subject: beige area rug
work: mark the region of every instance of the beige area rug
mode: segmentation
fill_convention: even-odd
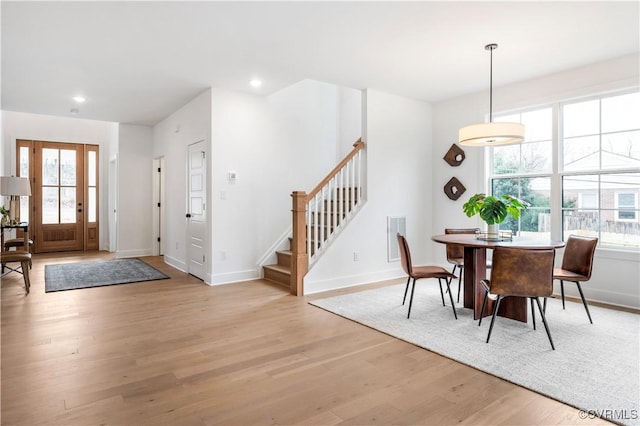
[[[590,325],[583,305],[567,301],[567,309],[563,311],[560,299],[548,300],[547,319],[556,350],[552,350],[539,315],[537,312],[537,330],[533,331],[531,318],[528,324],[497,317],[489,344],[485,343],[491,318],[485,318],[480,326],[473,319],[471,310],[455,305],[459,320],[455,321],[449,300],[443,308],[437,282],[418,281],[410,319],[406,319],[408,304],[402,305],[404,284],[311,301],[313,305],[529,389],[582,410],[580,416],[597,416],[619,424],[640,425],[640,315],[596,307],[589,307],[594,323]]]

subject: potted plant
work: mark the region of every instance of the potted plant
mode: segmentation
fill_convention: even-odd
[[[1,220],[1,222],[3,225],[8,223],[9,221],[9,210],[5,208],[4,204],[3,206],[0,207],[0,214],[2,215]]]
[[[489,196],[483,193],[479,193],[472,196],[463,206],[464,213],[469,217],[479,214],[481,219],[487,223],[488,227],[488,236],[491,238],[497,238],[498,234],[499,226],[509,215],[517,220],[521,215],[522,210],[528,209],[528,203],[513,196],[506,194],[501,197]]]

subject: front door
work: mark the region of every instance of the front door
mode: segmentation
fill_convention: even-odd
[[[206,169],[205,146],[204,140],[189,145],[188,156],[188,209],[187,213],[188,229],[188,272],[193,275],[203,280],[205,279],[206,269],[206,247],[207,241],[206,236],[207,232],[206,213]]]
[[[98,223],[97,146],[80,144],[19,140],[18,145],[20,171],[21,175],[28,174],[32,181],[31,212],[29,218],[30,232],[33,237],[35,252],[47,252],[98,249]]]

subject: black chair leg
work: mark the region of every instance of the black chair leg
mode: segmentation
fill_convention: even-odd
[[[409,306],[407,318],[411,317],[410,316],[410,315],[412,304],[414,294],[416,279],[414,278],[411,292]]]
[[[405,302],[411,278],[409,275],[405,289],[403,300],[402,306],[403,305],[405,304]]]
[[[457,312],[456,314],[455,303],[454,305],[452,294],[450,290],[450,286],[449,282],[445,279],[445,283],[446,283],[449,290],[449,295],[452,306],[453,311],[455,319],[457,320]],[[439,278],[439,282],[440,281],[443,279]]]
[[[461,302],[460,301],[461,285],[461,284],[463,273],[463,267],[461,266],[459,266],[459,273],[458,284],[457,303]]]
[[[536,323],[534,306],[534,302],[533,298],[529,298],[530,300],[532,317],[533,327],[534,330],[536,330]]]
[[[441,296],[443,306],[445,306],[444,297],[443,289],[442,286],[441,279],[439,279],[439,284]],[[447,287],[449,288],[448,284]],[[446,279],[445,280],[446,282]]]
[[[482,307],[480,312],[480,316],[478,325],[480,326],[483,318],[486,305],[489,293],[489,292],[486,288],[485,290],[485,295],[483,299],[483,302]]]
[[[553,351],[555,349],[550,332],[546,318],[541,306],[540,302],[538,297],[535,298],[536,301],[541,314],[542,320],[549,340]]]
[[[547,298],[548,297],[544,297],[543,308],[543,310],[546,314]]]
[[[593,324],[593,323],[588,307],[587,303],[582,290],[581,286],[579,282],[576,282],[582,301],[588,316],[590,323]]]
[[[494,306],[492,318],[486,341],[486,343],[489,343],[489,340],[491,335],[499,305],[502,298],[499,294],[498,297]]]
[[[560,280],[561,295],[562,301],[563,311],[565,308],[565,298],[564,289],[563,280]]]

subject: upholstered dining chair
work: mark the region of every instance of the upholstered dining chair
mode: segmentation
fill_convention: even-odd
[[[480,280],[485,290],[485,294],[481,311],[483,314],[488,297],[495,300],[492,313],[492,318],[486,341],[489,342],[499,306],[502,299],[509,296],[525,297],[530,299],[533,327],[535,331],[536,327],[534,301],[537,305],[550,343],[553,350],[555,349],[543,309],[540,303],[539,297],[549,297],[553,291],[553,270],[555,254],[555,249],[524,249],[501,247],[495,247],[493,255],[493,267],[490,279]],[[482,314],[478,323],[481,326]]]
[[[588,281],[591,276],[595,251],[598,241],[598,237],[585,237],[574,235],[570,235],[565,246],[561,268],[554,268],[553,275],[553,280],[560,280],[560,286],[563,310],[565,307],[564,281],[574,282],[577,286],[585,309],[591,324],[593,323],[583,291],[580,283]]]
[[[451,273],[455,275],[456,273],[456,268],[458,271],[458,283],[457,302],[460,302],[461,283],[462,283],[464,264],[464,246],[453,244],[446,244],[446,256],[448,263],[453,264],[453,267]],[[445,234],[475,234],[479,232],[479,228],[445,228]],[[491,267],[491,263],[487,261],[487,268]]]
[[[26,293],[30,293],[30,284],[29,271],[32,257],[31,253],[23,251],[10,251],[6,251],[0,252],[0,262],[4,270],[6,263],[20,263],[19,269],[6,266],[6,268],[13,272],[17,272],[22,274],[24,280]]]
[[[404,236],[397,234],[397,238],[399,246],[401,259],[402,268],[408,276],[407,282],[404,293],[403,304],[404,305],[411,280],[413,281],[408,310],[407,319],[410,315],[414,293],[416,280],[426,278],[437,278],[439,283],[440,290],[443,306],[445,306],[442,283],[443,279],[447,286],[450,299],[454,315],[457,320],[457,315],[449,283],[453,279],[457,277],[440,266],[413,266],[408,242]]]

